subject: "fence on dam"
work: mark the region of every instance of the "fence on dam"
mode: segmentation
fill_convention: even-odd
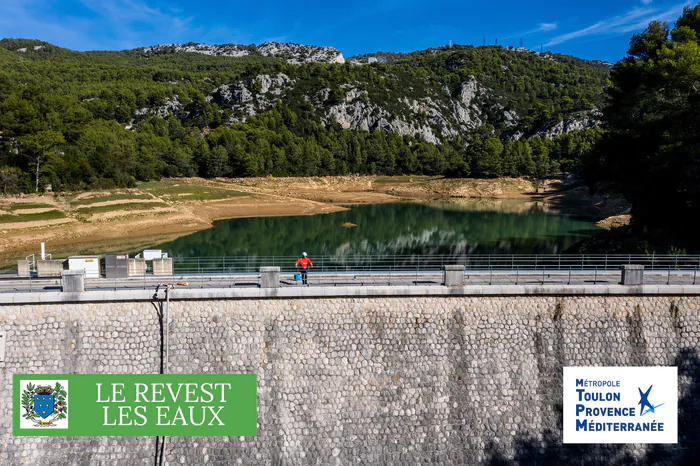
[[[315,272],[418,272],[441,271],[445,265],[464,265],[465,269],[474,270],[514,271],[519,270],[619,270],[622,265],[642,265],[648,270],[690,270],[700,268],[700,255],[613,254],[603,255],[519,254],[493,254],[481,255],[459,254],[430,255],[324,255],[312,257]],[[291,272],[295,270],[296,256],[222,256],[220,257],[173,257],[173,267],[176,274],[201,274],[254,273],[262,267],[279,266],[282,272]]]
[[[308,286],[438,286],[446,284],[447,268],[453,268],[451,286],[490,285],[616,285],[621,283],[639,285],[700,285],[700,256],[692,255],[407,255],[403,256],[325,256],[313,257],[313,267],[309,273]],[[272,267],[280,273],[274,277],[274,287],[296,287],[304,285],[295,266],[296,256],[246,256],[240,257],[175,257],[170,259],[172,266],[166,271],[160,270],[154,274],[152,269],[143,268],[143,272],[125,278],[84,278],[84,290],[135,289],[150,289],[161,283],[169,283],[182,288],[250,288],[266,287],[261,270]],[[26,292],[61,291],[63,286],[60,269],[54,277],[5,275],[0,280],[0,292]],[[639,268],[639,276],[635,281],[625,280],[623,268]]]
[[[456,254],[357,255],[328,254],[324,255],[311,255],[315,272],[370,272],[374,271],[397,272],[418,272],[441,271],[445,265],[464,265],[467,270],[492,270],[496,271],[521,270],[619,270],[622,265],[643,265],[646,270],[690,270],[700,268],[700,255],[616,254]],[[257,273],[261,267],[278,266],[283,273],[295,271],[296,256],[176,256],[172,257],[174,275],[209,275],[243,273]],[[17,261],[2,260],[0,264],[0,274],[11,275],[17,271]]]

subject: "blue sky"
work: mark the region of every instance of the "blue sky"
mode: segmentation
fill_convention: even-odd
[[[41,39],[74,50],[127,49],[163,43],[200,42],[212,44],[225,43],[247,44],[274,41],[333,46],[346,56],[379,51],[405,52],[453,43],[479,45],[483,43],[519,46],[521,37],[525,47],[569,54],[583,58],[615,61],[624,56],[631,35],[643,29],[653,19],[673,21],[690,0],[651,0],[525,1],[503,0],[499,2],[434,0],[360,0],[343,2],[270,0],[262,1],[103,0],[0,0],[0,37]]]

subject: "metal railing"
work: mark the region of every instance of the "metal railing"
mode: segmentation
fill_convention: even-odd
[[[565,255],[545,254],[523,255],[378,255],[356,256],[312,256],[313,272],[336,272],[409,271],[414,272],[442,270],[443,266],[452,264],[463,265],[468,270],[619,270],[622,265],[638,264],[644,266],[646,270],[663,270],[670,269],[679,270],[700,268],[700,255],[620,255]],[[231,256],[227,257],[173,257],[174,274],[211,274],[256,273],[260,267],[271,266],[279,266],[282,272],[291,272],[295,270],[295,263],[298,257],[292,256]]]
[[[443,281],[443,267],[447,265],[465,265],[463,285],[524,284],[616,284],[621,282],[621,266],[635,264],[644,266],[643,283],[661,285],[700,285],[700,255],[412,255],[372,256],[324,256],[312,257],[314,265],[307,282],[313,286],[440,285]],[[260,267],[277,266],[281,269],[280,286],[301,286],[296,273],[294,256],[242,256],[236,257],[173,257],[173,276],[165,277],[148,274],[121,279],[86,279],[86,289],[148,289],[165,280],[191,288],[260,287]],[[61,288],[61,277],[40,278],[33,274],[22,279],[15,274],[0,275],[0,292],[57,291]]]
[[[621,281],[621,270],[581,269],[527,269],[506,270],[493,268],[484,270],[467,270],[463,271],[462,286],[476,285],[618,285]],[[143,276],[113,279],[99,278],[85,278],[85,286],[87,290],[140,290],[153,289],[160,283],[171,283],[178,288],[200,289],[255,288],[261,286],[260,272],[255,273],[226,274],[207,276],[203,275]],[[375,271],[329,272],[311,272],[308,277],[308,285],[313,286],[437,286],[444,283],[443,271]],[[668,269],[645,270],[643,276],[643,285],[700,285],[700,268],[688,269]],[[61,277],[41,278],[31,277],[23,278],[0,278],[0,293],[62,291]],[[280,273],[280,287],[303,286],[301,281],[296,279],[293,272]]]

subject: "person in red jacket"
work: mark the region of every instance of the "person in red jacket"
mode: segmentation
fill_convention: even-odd
[[[298,270],[300,270],[303,285],[308,285],[307,278],[308,280],[308,269],[314,266],[312,262],[307,256],[307,252],[303,252],[301,257],[296,262],[296,266]]]

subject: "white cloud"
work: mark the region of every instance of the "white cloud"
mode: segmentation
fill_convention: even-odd
[[[557,23],[540,23],[539,28],[536,30],[544,32],[555,30],[557,27]]]
[[[619,35],[642,29],[647,26],[649,22],[656,20],[663,21],[673,21],[680,15],[687,3],[683,3],[664,10],[653,7],[648,7],[634,8],[624,14],[602,20],[590,26],[557,36],[551,39],[545,46],[554,46],[575,39],[588,36],[605,35]]]
[[[652,0],[641,0],[641,3],[645,5],[648,5],[652,3],[654,1]]]

